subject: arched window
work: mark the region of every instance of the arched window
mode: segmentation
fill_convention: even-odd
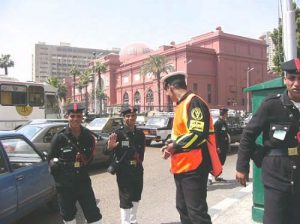
[[[137,90],[134,95],[134,105],[140,105],[141,103],[141,95]]]
[[[146,94],[146,111],[149,111],[154,110],[153,103],[154,100],[153,95],[153,91],[150,89],[149,89]]]
[[[138,113],[140,113],[141,99],[141,95],[137,90],[134,95],[134,104],[137,109]]]
[[[125,105],[129,105],[129,96],[127,92],[125,92],[123,96],[123,104]]]

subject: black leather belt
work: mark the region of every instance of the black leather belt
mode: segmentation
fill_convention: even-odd
[[[289,148],[273,148],[268,150],[266,154],[266,156],[298,156],[300,155],[299,150],[297,147],[291,147]]]

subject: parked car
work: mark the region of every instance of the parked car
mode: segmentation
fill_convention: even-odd
[[[48,162],[47,162],[44,154],[38,150],[36,148],[28,139],[19,133],[11,132],[0,132],[0,214],[0,223],[4,223],[6,224],[14,222],[24,216],[46,203],[53,204],[56,200],[56,194],[55,183],[52,176],[49,172]]]
[[[67,127],[67,123],[63,123],[59,122],[61,123],[50,123],[32,124],[28,124],[23,126],[17,130],[16,131],[16,132],[24,135],[41,151],[49,152],[50,150],[50,144],[53,137],[56,133]],[[92,163],[95,164],[104,163],[104,164],[109,162],[109,156],[108,156],[103,153],[104,147],[106,147],[107,139],[108,138],[104,136],[102,137],[96,141],[96,153],[94,157],[94,159]]]
[[[86,125],[86,129],[87,128],[97,134],[99,134],[102,136],[106,136],[106,137],[111,133],[122,126],[123,124],[123,118],[121,117],[104,117],[100,118],[96,118],[92,121]]]
[[[136,125],[139,126],[145,125],[147,121],[147,117],[142,115],[138,115],[136,119]]]
[[[30,124],[36,124],[51,123],[68,123],[68,120],[66,119],[32,119],[23,124],[16,127],[15,130],[16,130],[20,128],[25,125]]]
[[[173,121],[173,113],[166,113],[164,114],[160,114],[156,116],[150,117],[148,118],[147,123],[143,126],[138,126],[139,129],[143,130],[146,140],[146,145],[149,146],[153,140],[157,142],[161,141],[164,143],[171,138],[171,133]]]
[[[249,122],[252,118],[253,114],[251,113],[250,113],[245,117],[244,117],[242,125],[244,127],[246,127]]]

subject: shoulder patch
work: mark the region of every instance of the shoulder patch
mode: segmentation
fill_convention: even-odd
[[[203,115],[201,109],[198,107],[194,108],[191,110],[191,115],[194,120],[201,120],[203,119]]]

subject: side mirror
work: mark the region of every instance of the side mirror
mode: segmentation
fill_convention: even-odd
[[[42,152],[42,153],[45,159],[47,159],[48,155],[49,154],[45,151]]]

